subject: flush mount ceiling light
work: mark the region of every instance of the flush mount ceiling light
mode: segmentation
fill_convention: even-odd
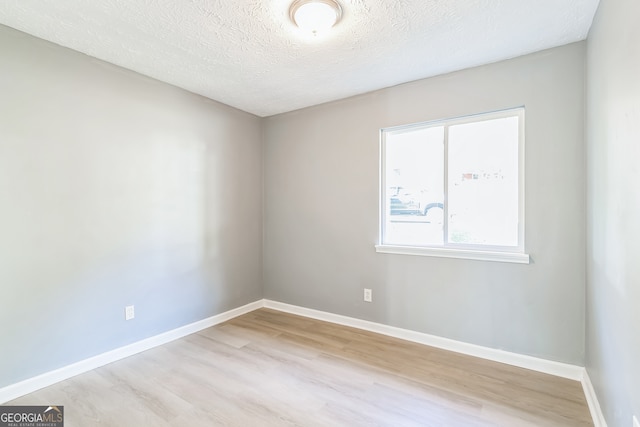
[[[327,31],[337,23],[341,17],[342,13],[342,9],[339,3],[334,0],[296,0],[291,4],[290,11],[290,16],[292,20],[298,27],[315,35]]]

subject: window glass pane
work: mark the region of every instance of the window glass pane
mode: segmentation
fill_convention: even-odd
[[[384,243],[400,245],[443,245],[444,234],[443,229],[444,153],[444,127],[435,127],[387,134],[385,140],[386,161],[385,180],[386,186]]]
[[[506,246],[518,246],[518,150],[519,142],[518,117],[509,117],[459,125],[449,126],[448,147],[448,237],[449,243]]]

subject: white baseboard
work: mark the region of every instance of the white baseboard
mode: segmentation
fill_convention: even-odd
[[[64,380],[136,354],[167,343],[234,318],[241,315],[263,307],[263,300],[254,302],[202,320],[142,340],[78,362],[5,387],[0,389],[0,404],[4,403]]]
[[[0,389],[0,404],[1,404],[75,376],[194,333],[263,307],[369,331],[464,354],[545,373],[582,382],[586,398],[596,427],[607,427],[591,382],[583,367],[528,356],[457,341],[445,338],[377,323],[264,299],[254,302],[202,320],[75,363],[5,387]]]
[[[593,386],[587,371],[585,370],[583,377],[581,382],[591,415],[594,423],[594,427],[607,427],[607,424],[603,414]]]
[[[578,381],[582,380],[584,371],[583,367],[559,362],[551,361],[534,357],[476,345],[436,336],[377,323],[302,307],[292,305],[264,299],[264,307],[338,324],[365,330],[451,351],[511,365]]]

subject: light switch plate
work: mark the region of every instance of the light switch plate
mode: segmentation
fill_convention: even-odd
[[[635,415],[633,418],[633,427],[640,427],[640,422],[639,422],[637,417]]]

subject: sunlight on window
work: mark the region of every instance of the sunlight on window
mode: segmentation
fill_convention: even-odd
[[[442,160],[444,155],[444,127],[434,127],[389,135],[387,142],[386,171],[387,198],[386,233],[387,242],[393,244],[424,245],[442,245],[444,236],[443,231],[443,213],[444,165]]]
[[[452,243],[460,243],[505,246],[518,246],[518,116],[499,119],[453,126],[449,128],[448,210],[448,240]]]
[[[524,109],[519,109],[386,129],[382,129],[381,245],[437,248],[523,252],[523,205],[521,192],[523,180],[522,161]]]

